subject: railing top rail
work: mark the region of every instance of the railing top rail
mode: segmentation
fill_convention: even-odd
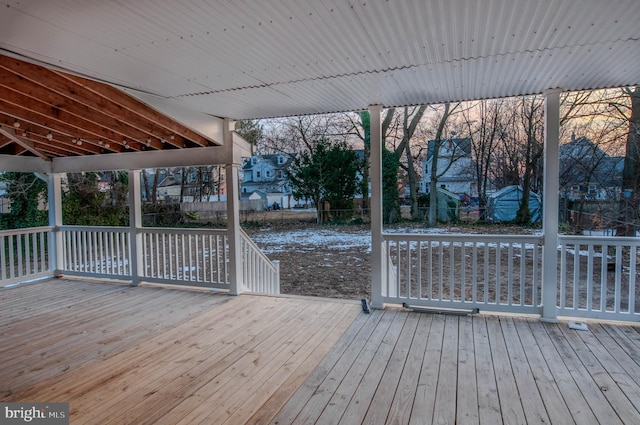
[[[240,233],[243,240],[247,245],[251,246],[258,256],[262,258],[266,263],[271,264],[272,262],[268,257],[258,246],[249,236],[244,230],[245,229],[240,229]]]
[[[71,225],[63,225],[58,227],[59,230],[68,231],[115,231],[113,232],[122,231],[128,231],[130,227],[124,226],[93,226]]]
[[[431,234],[421,233],[383,233],[383,240],[413,241],[434,241],[467,242],[520,242],[537,243],[542,241],[543,235],[500,235],[478,234],[469,234],[459,233],[451,234],[435,233]]]
[[[227,229],[193,228],[172,228],[150,227],[144,227],[137,229],[141,232],[146,233],[169,234],[212,234],[223,235],[227,234]],[[60,230],[69,231],[96,231],[119,232],[129,231],[131,227],[123,226],[90,226],[68,225],[64,225],[59,227]]]
[[[49,226],[39,226],[41,227],[24,228],[20,229],[16,229],[0,230],[0,236],[5,236],[25,234],[44,232],[47,232],[53,230],[53,227]]]
[[[163,234],[202,234],[225,235],[228,233],[227,229],[221,229],[199,228],[165,228],[149,227],[145,227],[138,230],[144,233]]]
[[[621,245],[631,245],[640,246],[640,237],[605,236],[592,236],[570,235],[559,235],[559,241],[562,243],[569,243],[592,244]]]

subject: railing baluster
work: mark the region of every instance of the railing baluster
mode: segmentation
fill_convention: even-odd
[[[215,282],[214,278],[213,257],[214,252],[213,239],[213,235],[209,234],[208,236],[209,256],[209,264],[208,273],[209,279],[208,279],[210,283],[214,283]]]
[[[196,267],[196,281],[200,282],[200,258],[201,254],[199,250],[199,245],[200,235],[196,235],[195,238],[195,247]]]
[[[417,266],[416,275],[416,281],[417,291],[416,295],[417,299],[422,299],[423,296],[422,291],[422,255],[423,257],[422,250],[422,241],[416,241],[417,246],[416,261],[416,268]]]
[[[5,242],[10,236],[6,236],[2,235],[1,237],[0,235],[0,263],[2,280],[4,281],[8,280],[7,271],[6,251]]]
[[[472,283],[471,281],[472,287],[472,294],[471,301],[475,304],[477,301],[477,278],[478,278],[476,265],[478,264],[477,242],[473,240],[472,245],[472,252],[473,250],[472,259],[473,257],[472,264]]]
[[[496,252],[495,257],[496,259],[495,264],[496,286],[496,303],[497,305],[501,304],[502,297],[501,278],[501,264],[502,246],[499,241],[496,245]]]
[[[29,235],[28,233],[23,236],[25,237],[26,251],[26,255],[25,262],[26,266],[25,275],[29,275],[33,274],[31,267],[32,258],[35,266],[36,254],[34,247],[35,247],[34,238],[34,234]]]
[[[454,302],[455,298],[455,269],[456,271],[455,264],[455,242],[449,242],[449,300]]]
[[[460,301],[467,301],[466,292],[466,286],[467,288],[466,281],[466,243],[461,241],[460,264],[460,276],[461,286],[460,297]]]
[[[541,248],[537,244],[533,244],[533,282],[532,287],[533,291],[532,292],[532,306],[536,308],[539,304],[538,297],[539,299],[539,294],[538,289],[540,281],[539,282],[540,276],[539,272],[540,270],[540,264],[539,255]]]
[[[411,251],[411,241],[405,241],[406,271],[406,293],[405,298],[408,300],[411,296],[411,275],[412,277],[411,268],[412,264]],[[401,280],[398,280],[397,285],[397,293],[402,297],[401,286]]]
[[[428,288],[428,293],[426,298],[430,299],[434,299],[433,288],[433,243],[429,239],[427,247],[428,251],[427,256]]]
[[[489,243],[485,241],[484,246],[484,274],[483,293],[484,291],[483,298],[483,303],[488,305],[489,299],[489,257],[490,253],[489,248]]]
[[[558,307],[562,309],[566,307],[567,289],[567,269],[568,265],[566,260],[567,254],[566,244],[561,244],[560,261],[560,277],[559,282],[560,288],[559,292],[560,300]],[[535,297],[534,302],[538,300]],[[535,285],[534,288],[535,289],[537,285]]]
[[[122,243],[121,239],[122,235],[119,232],[115,234],[115,247],[116,251],[115,266],[116,268],[114,274],[120,274],[122,269],[121,252],[121,243]]]
[[[22,273],[23,268],[22,263],[23,265],[22,258],[23,258],[22,251],[22,235],[16,235],[16,245],[18,261],[15,268],[17,270],[16,277],[22,277],[23,275],[23,271]]]
[[[513,277],[513,243],[509,242],[509,246],[507,249],[507,304],[513,305],[513,286],[514,282]]]
[[[528,251],[525,243],[520,243],[520,282],[519,280],[520,286],[520,305],[526,305],[526,270],[525,266],[527,261],[527,255]]]
[[[622,275],[622,246],[616,246],[616,250],[615,263],[614,265],[615,269],[614,309],[617,314],[621,311],[621,297]]]
[[[629,314],[635,314],[635,295],[636,287],[635,289],[636,282],[636,278],[637,250],[636,246],[632,246],[630,250],[629,278],[629,291],[628,295],[629,303]]]
[[[444,296],[443,291],[444,282],[443,284],[444,267],[443,265],[444,259],[443,253],[444,251],[443,244],[442,240],[438,245],[439,263],[438,289],[439,290],[438,299],[440,301],[442,301]]]

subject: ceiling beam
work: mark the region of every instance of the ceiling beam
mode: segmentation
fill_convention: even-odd
[[[52,165],[51,161],[43,159],[39,157],[8,155],[0,155],[0,170],[4,172],[31,172],[50,173],[52,170]]]
[[[122,145],[122,149],[126,148],[123,137],[114,132],[111,128],[98,125],[83,117],[73,114],[61,105],[52,105],[44,102],[37,98],[28,96],[0,85],[0,109],[6,114],[12,116],[18,120],[22,119],[32,125],[45,124],[48,129],[71,138],[82,138],[97,144],[100,139],[114,146]],[[137,150],[141,150],[140,143],[136,141],[130,144]]]
[[[45,160],[48,160],[48,157],[39,150],[35,148],[33,142],[27,140],[23,140],[7,131],[3,128],[0,127],[0,134],[1,134],[20,146],[37,156]]]
[[[57,173],[70,172],[104,171],[117,170],[126,170],[154,168],[198,166],[225,164],[229,163],[230,148],[223,146],[214,146],[209,147],[140,152],[128,152],[116,154],[100,155],[92,155],[77,157],[69,157],[53,158],[52,163],[52,171]]]
[[[210,140],[205,137],[159,112],[151,108],[146,104],[114,87],[72,75],[56,71],[51,71],[59,76],[80,85],[90,92],[112,102],[129,111],[147,120],[156,125],[159,131],[166,137],[171,134],[174,134],[191,141],[196,144],[204,147],[213,143],[220,145],[221,141]]]
[[[0,97],[0,125],[10,127],[16,119],[20,119],[21,125],[28,134],[28,138],[35,139],[33,138],[45,139],[51,144],[61,147],[68,147],[73,145],[73,140],[79,138],[90,141],[89,143],[84,143],[80,153],[101,153],[100,138],[88,132],[80,131],[76,128],[69,125],[62,120],[56,119],[47,114],[46,109],[43,113],[39,113],[24,107],[7,102]],[[122,145],[113,143],[109,145],[109,150],[115,152],[119,152],[123,150]],[[47,136],[50,131],[52,136]]]
[[[150,136],[158,138],[166,137],[171,134],[176,134],[193,141],[199,145],[209,145],[209,140],[164,115],[157,112],[142,102],[115,88],[105,84],[74,76],[5,56],[0,55],[0,68],[22,78],[30,83],[43,86],[47,89],[80,103],[84,103],[91,106],[105,114],[131,124],[135,128],[148,132]]]
[[[46,81],[42,82],[29,80],[5,68],[0,66],[0,86],[7,90],[14,91],[43,102],[51,107],[66,111],[70,114],[79,118],[84,118],[101,127],[111,129],[120,139],[124,138],[145,143],[149,138],[149,145],[157,149],[162,149],[161,139],[149,132],[138,129],[143,123],[132,123],[107,113],[99,105],[86,101],[81,101],[57,91],[52,87],[48,86]],[[70,87],[70,93],[77,94],[82,90],[79,86],[75,89]],[[82,122],[78,119],[76,126],[82,127]]]
[[[20,130],[23,139],[29,140],[34,143],[57,149],[60,154],[55,156],[66,156],[70,154],[77,155],[106,153],[104,146],[95,146],[89,143],[82,142],[82,145],[73,142],[73,137],[51,132],[51,141],[48,137],[49,129],[38,125],[32,125],[28,122],[23,120],[18,131],[13,125],[15,118],[4,114],[0,111],[0,126],[4,126],[9,131],[14,131],[17,136]],[[49,149],[45,149],[44,152],[54,152]]]

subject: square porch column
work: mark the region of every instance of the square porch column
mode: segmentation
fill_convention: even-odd
[[[242,258],[242,254],[241,250],[242,246],[240,228],[239,212],[240,204],[239,196],[240,196],[238,171],[241,158],[236,158],[236,155],[233,143],[233,136],[232,131],[236,123],[225,118],[223,129],[223,146],[227,148],[225,170],[225,177],[227,193],[227,230],[229,249],[229,291],[233,294],[240,294],[244,288]]]
[[[370,115],[370,167],[371,189],[371,276],[372,280],[371,293],[371,306],[374,308],[383,308],[383,291],[384,279],[386,279],[385,266],[387,260],[384,256],[383,245],[383,215],[382,180],[382,146],[381,105],[372,105],[369,107]]]
[[[60,276],[63,265],[63,245],[62,236],[60,232],[60,228],[63,224],[62,219],[62,204],[61,173],[49,173],[47,177],[48,179],[48,216],[49,226],[54,228],[50,234],[48,245],[50,268],[54,276]]]
[[[144,265],[142,253],[143,248],[141,231],[142,225],[141,200],[141,170],[128,170],[129,199],[129,230],[130,268],[132,280],[131,286],[137,286],[144,275]]]
[[[556,305],[558,277],[558,232],[559,226],[558,219],[559,201],[558,197],[559,191],[559,143],[560,97],[561,89],[545,91],[544,132],[544,165],[543,222],[542,295],[542,312],[541,321],[553,323],[557,323]]]

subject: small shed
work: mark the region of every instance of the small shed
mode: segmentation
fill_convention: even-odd
[[[505,222],[514,221],[522,199],[523,197],[523,190],[521,186],[514,185],[503,188],[489,196],[487,204],[487,216],[489,221],[498,222]],[[529,210],[531,214],[531,223],[542,221],[542,206],[541,197],[534,192],[530,192],[529,205]]]
[[[457,194],[442,188],[437,188],[437,221],[445,223],[454,222],[459,219],[460,205],[460,196]],[[426,218],[429,213],[429,194],[425,195],[426,204],[423,204],[421,210]]]

